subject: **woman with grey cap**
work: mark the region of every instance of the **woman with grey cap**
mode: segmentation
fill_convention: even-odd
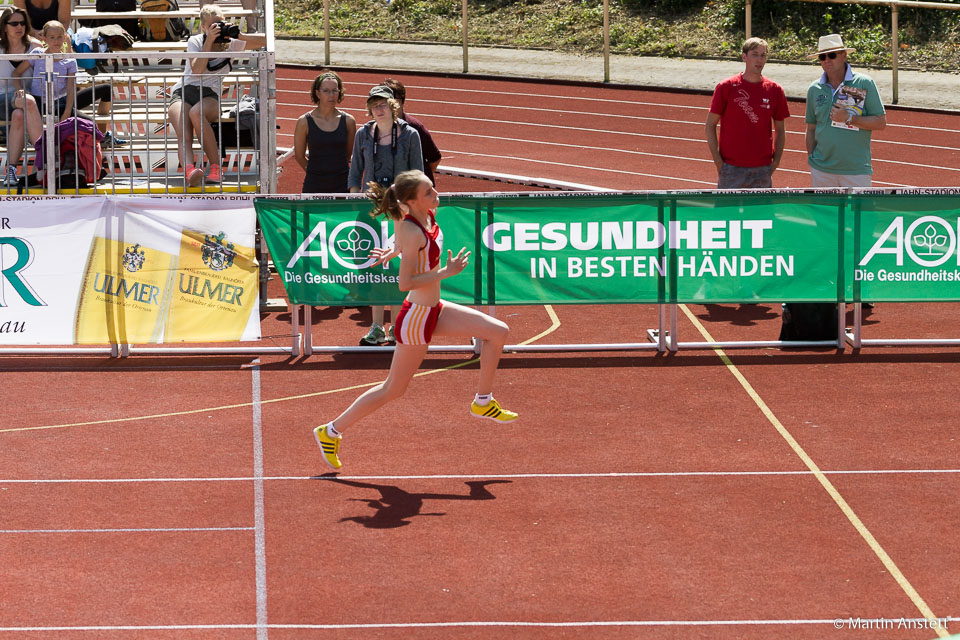
[[[354,193],[360,192],[371,182],[389,188],[396,176],[405,171],[414,170],[424,171],[420,137],[416,130],[399,117],[400,105],[390,88],[384,85],[378,85],[370,89],[366,104],[368,113],[373,119],[357,130],[354,143],[348,182],[349,192]],[[373,321],[369,331],[360,341],[361,345],[372,346],[393,342],[393,326],[388,334],[384,329],[384,306],[373,306]]]
[[[366,104],[368,113],[373,119],[356,131],[348,183],[350,192],[361,192],[369,182],[374,182],[388,188],[397,174],[413,169],[423,170],[421,145],[419,134],[403,120],[399,118],[400,106],[390,88],[384,85],[377,85],[370,90]]]

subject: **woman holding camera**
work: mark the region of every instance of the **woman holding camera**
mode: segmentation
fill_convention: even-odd
[[[199,186],[204,180],[209,183],[221,182],[220,149],[211,124],[220,120],[220,100],[223,79],[232,69],[230,58],[194,58],[186,57],[183,79],[174,86],[168,109],[168,116],[178,139],[178,156],[184,171],[185,182],[192,187]],[[225,23],[223,11],[218,5],[211,4],[202,6],[200,13],[201,33],[190,37],[187,42],[187,53],[235,52],[250,48],[259,48],[266,43],[263,35],[241,34],[236,26]],[[196,166],[193,145],[195,134],[208,161],[208,169],[205,175],[203,168]]]
[[[356,132],[348,180],[349,191],[353,193],[359,192],[370,183],[375,183],[384,189],[389,188],[399,174],[409,170],[423,171],[423,158],[419,133],[399,117],[400,105],[390,87],[381,84],[370,89],[366,104],[368,114],[374,118]],[[388,334],[384,329],[384,306],[372,306],[372,323],[368,332],[360,341],[360,346],[372,346],[394,342],[394,334],[392,325]]]

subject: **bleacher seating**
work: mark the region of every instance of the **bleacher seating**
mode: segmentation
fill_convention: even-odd
[[[169,92],[182,76],[186,42],[137,42],[130,51],[118,53],[114,59],[98,63],[99,72],[92,76],[80,72],[77,81],[78,90],[92,82],[112,84],[112,109],[110,115],[96,115],[93,106],[80,110],[79,114],[98,123],[105,123],[114,136],[127,140],[129,144],[102,148],[108,176],[82,193],[189,193],[250,192],[259,190],[260,173],[259,152],[251,146],[236,143],[236,134],[224,141],[222,164],[223,178],[221,184],[192,188],[186,186],[177,158],[177,138],[167,119]],[[233,55],[232,71],[223,79],[223,94],[221,98],[221,123],[232,127],[237,120],[229,115],[243,95],[258,98],[260,83],[257,56],[248,50]],[[180,2],[180,12],[129,12],[121,14],[96,12],[93,0],[79,0],[73,11],[74,18],[92,19],[182,17],[193,33],[198,27],[201,2],[186,0]],[[243,9],[238,2],[218,2],[228,19],[236,23],[242,18],[263,16],[263,12]],[[6,172],[6,142],[0,145],[0,177]],[[31,160],[26,172],[32,172],[33,150],[28,147],[27,157]],[[45,193],[42,187],[33,187],[23,193]],[[0,193],[15,193],[17,189],[0,186]],[[194,152],[201,156],[199,145],[194,141]],[[20,175],[25,172],[20,163]]]

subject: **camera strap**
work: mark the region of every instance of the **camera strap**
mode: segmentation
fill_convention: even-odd
[[[392,156],[396,157],[398,141],[398,126],[396,122],[394,122],[391,129],[391,150]],[[373,132],[374,141],[373,150],[374,159],[376,157],[379,145],[379,133],[377,125],[374,123]]]
[[[217,71],[227,66],[232,70],[232,63],[230,58],[224,58],[220,59],[212,59],[208,61],[207,66],[207,71]]]

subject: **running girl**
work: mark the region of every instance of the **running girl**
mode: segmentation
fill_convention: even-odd
[[[477,338],[481,340],[480,377],[477,394],[470,408],[471,416],[509,423],[518,418],[518,414],[502,408],[492,395],[493,380],[509,329],[504,322],[472,309],[440,299],[441,280],[459,274],[468,264],[470,253],[462,248],[455,257],[449,249],[446,266],[440,266],[443,237],[434,216],[440,200],[430,180],[421,170],[401,172],[389,189],[370,181],[367,193],[376,204],[374,215],[386,214],[395,221],[395,249],[374,249],[375,267],[400,254],[399,289],[409,292],[397,318],[395,334],[397,343],[387,380],[363,393],[336,420],[314,428],[314,434],[327,464],[338,470],[342,465],[338,456],[342,431],[390,401],[402,396],[425,356],[433,335]]]

